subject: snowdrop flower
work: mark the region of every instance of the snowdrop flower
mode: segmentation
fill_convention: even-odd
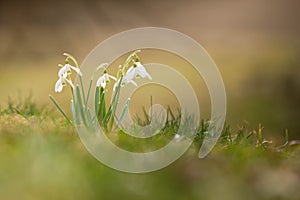
[[[71,69],[75,71],[78,75],[82,76],[82,74],[79,68],[73,66],[67,63],[68,64],[66,64],[59,70],[58,75],[60,77],[61,77],[66,73],[72,72],[71,71]]]
[[[62,76],[60,76],[55,85],[55,92],[61,92],[63,88],[66,84],[66,82],[69,83],[72,88],[74,88],[74,86],[71,80],[67,79],[68,74],[67,73],[63,73],[65,74],[62,74]]]
[[[121,85],[123,88],[126,84],[131,83],[135,86],[137,86],[137,83],[132,79],[141,77],[143,78],[148,77],[151,81],[152,79],[152,78],[149,73],[148,73],[143,65],[137,60],[138,61],[134,63],[134,65],[129,68],[125,74],[122,79]],[[115,84],[113,90],[118,86],[120,79]]]
[[[115,77],[108,74],[106,70],[105,70],[103,74],[97,81],[97,87],[100,87],[105,88],[107,83],[111,81],[109,80],[112,79],[116,81],[116,78]]]
[[[151,81],[152,79],[152,78],[149,73],[148,73],[143,65],[138,61],[134,63],[134,65],[129,68],[125,75],[126,80],[130,81],[131,80],[135,77],[136,78],[141,77],[143,78],[148,77]]]
[[[137,83],[131,79],[129,79],[125,76],[123,76],[122,81],[120,85],[122,87],[124,87],[126,84],[131,83],[135,86],[137,86]],[[115,91],[116,87],[119,85],[120,79],[114,84],[113,91]]]

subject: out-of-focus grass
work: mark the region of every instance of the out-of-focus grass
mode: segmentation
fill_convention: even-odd
[[[38,107],[28,99],[19,103],[12,102],[6,107],[1,107],[0,122],[0,199],[7,199],[139,199],[300,199],[300,193],[298,188],[300,183],[299,163],[299,147],[287,145],[277,148],[281,144],[271,144],[263,138],[261,126],[255,130],[249,130],[245,128],[232,129],[229,127],[225,128],[219,142],[209,156],[201,160],[197,158],[197,153],[201,140],[199,135],[189,150],[184,156],[167,168],[147,174],[136,175],[118,172],[103,165],[93,158],[85,149],[78,138],[75,130],[62,118],[58,117],[56,112]],[[205,132],[205,122],[200,128],[200,133]],[[121,136],[121,141],[126,142],[125,137]]]

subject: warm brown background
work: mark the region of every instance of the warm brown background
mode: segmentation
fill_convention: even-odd
[[[228,122],[234,127],[247,121],[250,127],[257,127],[258,123],[263,123],[268,133],[283,135],[285,128],[289,129],[294,138],[300,138],[300,125],[299,120],[300,104],[300,62],[299,58],[300,48],[300,2],[296,0],[260,0],[198,1],[194,0],[188,1],[171,0],[161,1],[143,1],[139,0],[129,1],[116,0],[112,1],[86,1],[82,0],[74,1],[44,1],[32,0],[28,1],[0,1],[0,103],[4,104],[9,96],[15,99],[19,96],[27,96],[28,91],[32,91],[34,98],[41,104],[49,104],[48,93],[54,93],[53,86],[56,80],[57,64],[63,61],[62,52],[71,52],[81,62],[88,53],[100,42],[111,35],[131,28],[149,26],[158,26],[175,29],[191,36],[204,46],[219,67],[224,79],[228,97]],[[56,97],[60,100],[69,99],[67,91]]]

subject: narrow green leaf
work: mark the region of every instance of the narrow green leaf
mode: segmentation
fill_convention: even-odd
[[[112,107],[112,111],[110,125],[109,127],[111,131],[113,125],[114,119],[115,114],[119,99],[120,89],[122,81],[122,78],[124,77],[121,77],[120,81],[117,87],[115,96],[114,97],[112,104],[113,105]]]
[[[97,113],[98,113],[97,117],[98,115],[98,120],[101,126],[103,123],[102,121],[104,116],[103,111],[105,104],[105,93],[103,88],[100,88],[100,95],[99,93],[100,98],[99,103],[99,107]]]
[[[86,99],[85,103],[86,102],[85,106],[87,107],[87,103],[89,99],[90,93],[91,88],[93,80],[91,79],[89,84],[88,91]]]
[[[125,118],[128,112],[130,104],[130,99],[129,97],[124,107],[118,122],[119,127],[120,126]]]
[[[91,112],[89,108],[87,108],[87,118],[89,123],[93,122],[92,121],[92,117]]]
[[[98,117],[99,103],[99,89],[100,91],[99,87],[96,87],[95,96],[95,100],[94,105],[95,103],[94,107],[95,105],[95,116]]]
[[[66,119],[68,122],[72,124],[72,122],[63,110],[59,105],[54,98],[54,97],[51,96],[53,95],[49,95],[49,96],[51,100],[57,108]]]
[[[120,89],[122,80],[123,77],[121,77],[117,87],[116,86],[115,92],[113,96],[113,98],[107,112],[106,113],[103,119],[103,125],[107,125],[107,122],[108,124],[109,120],[111,120],[110,122],[110,126],[109,126],[111,130],[112,124],[113,126],[114,116],[115,110],[118,102]]]
[[[76,112],[75,105],[74,101],[72,99],[71,102],[71,109],[74,120],[76,125],[79,125],[80,124],[80,120],[78,114],[78,112]]]
[[[86,127],[87,127],[87,124],[85,115],[85,111],[83,105],[83,103],[81,97],[79,86],[76,86],[76,93],[77,103],[76,105],[78,106],[81,117],[83,122]]]

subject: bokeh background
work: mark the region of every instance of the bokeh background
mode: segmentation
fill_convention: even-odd
[[[218,66],[223,77],[228,97],[228,110],[227,121],[232,127],[245,125],[256,128],[260,122],[265,128],[265,132],[271,137],[283,139],[285,128],[289,130],[290,138],[300,138],[299,114],[300,110],[300,62],[299,58],[300,48],[300,2],[296,0],[244,0],[213,1],[191,0],[187,1],[173,0],[154,0],[150,1],[136,0],[97,0],[70,0],[61,1],[55,0],[47,0],[41,1],[35,0],[21,1],[11,0],[0,2],[0,105],[5,104],[9,96],[15,98],[26,96],[31,92],[35,100],[41,105],[52,105],[48,97],[48,93],[55,93],[53,88],[57,77],[58,63],[63,61],[62,52],[70,52],[81,62],[90,51],[100,42],[112,35],[128,29],[147,26],[156,26],[170,28],[184,33],[192,37],[202,45],[207,50]],[[65,90],[63,94],[54,96],[68,108],[69,93]]]

